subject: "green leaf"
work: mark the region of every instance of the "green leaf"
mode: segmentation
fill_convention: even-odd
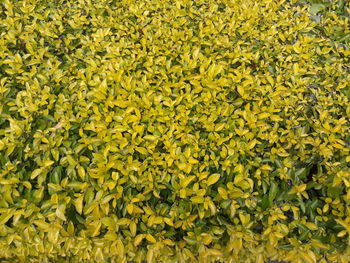
[[[322,11],[326,8],[326,6],[322,4],[312,4],[310,8],[310,13],[312,14],[316,14]]]
[[[268,200],[269,206],[272,206],[272,204],[277,195],[278,191],[279,191],[278,186],[273,180],[270,185],[269,193],[268,196]]]

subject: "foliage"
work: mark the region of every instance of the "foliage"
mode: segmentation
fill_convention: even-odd
[[[263,262],[269,259],[281,259],[294,262],[347,262],[350,257],[350,122],[349,1],[245,0],[143,0],[27,0],[2,0],[0,12],[0,254],[3,262],[123,262],[129,260],[155,262]]]

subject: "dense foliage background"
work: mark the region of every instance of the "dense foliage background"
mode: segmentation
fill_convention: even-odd
[[[264,262],[269,259],[281,259],[294,262],[347,262],[350,257],[350,132],[349,1],[247,0],[146,0],[142,1],[126,0],[29,1],[1,0],[0,12],[0,262],[125,262],[129,260],[155,262]]]

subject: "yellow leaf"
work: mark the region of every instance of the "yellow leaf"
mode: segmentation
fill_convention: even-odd
[[[6,155],[8,156],[11,155],[11,154],[14,150],[16,147],[16,145],[14,144],[9,144],[7,147]]]
[[[194,203],[203,203],[204,201],[204,197],[200,196],[195,196],[191,198],[191,201]]]
[[[41,228],[45,230],[49,228],[50,226],[50,224],[42,220],[36,220],[32,222],[34,223],[34,224]]]
[[[66,218],[64,214],[64,208],[61,206],[59,206],[56,210],[56,216],[61,219],[61,220],[66,221]]]
[[[143,137],[145,140],[154,141],[158,138],[157,137],[153,135],[147,135]]]
[[[338,237],[342,237],[346,235],[347,233],[347,231],[345,230],[340,231],[337,235]]]
[[[243,97],[244,97],[244,88],[242,86],[238,86],[237,89],[238,93]]]
[[[193,58],[196,59],[197,59],[200,52],[200,48],[198,47],[196,47],[193,52]]]
[[[145,237],[147,235],[143,234],[140,234],[136,236],[134,240],[134,245],[137,246],[140,244]]]
[[[80,214],[82,214],[83,208],[83,196],[81,196],[75,199],[75,201],[74,206],[75,204],[76,211]]]
[[[67,232],[71,235],[75,234],[74,233],[74,226],[72,222],[71,221],[68,223]]]
[[[83,167],[79,165],[77,167],[78,174],[82,180],[83,179],[85,178],[85,171],[84,167]]]
[[[55,227],[53,228],[52,226],[50,229],[49,227],[48,238],[48,239],[51,243],[56,244],[58,240],[59,234],[59,229]]]
[[[306,184],[302,184],[302,185],[297,186],[298,192],[301,192],[306,190],[307,185]]]
[[[51,149],[51,153],[55,161],[58,161],[59,159],[59,151],[56,149]]]
[[[134,205],[131,203],[127,205],[127,210],[129,214],[132,214],[133,212]]]
[[[135,150],[142,154],[145,155],[149,154],[148,153],[147,149],[143,147],[138,147],[134,148],[137,149]]]
[[[164,217],[163,219],[165,223],[171,226],[174,226],[174,224],[171,218]]]
[[[190,157],[188,161],[190,164],[197,164],[199,161],[192,157]]]
[[[43,166],[45,167],[50,166],[55,163],[53,162],[55,161],[49,160],[45,160],[47,161],[44,161]]]
[[[172,240],[168,239],[164,239],[163,242],[165,244],[169,246],[174,246],[175,244]]]
[[[70,155],[67,156],[67,160],[69,164],[69,165],[74,166],[78,165],[77,164],[77,161]]]
[[[129,106],[130,103],[128,101],[116,100],[114,101],[114,105],[119,107],[122,108],[127,108],[125,107]]]
[[[156,241],[156,240],[152,235],[148,233],[146,236],[146,239],[150,242],[155,243]]]
[[[117,240],[117,254],[119,255],[123,255],[124,253],[124,245],[122,241],[121,240]]]
[[[304,260],[308,263],[316,263],[316,261],[317,261],[315,256],[311,250],[311,254],[308,252],[302,252],[301,254]]]
[[[220,131],[225,127],[226,123],[220,123],[222,124],[217,124],[215,127],[215,131]]]
[[[309,228],[311,230],[318,230],[318,227],[316,226],[317,225],[311,222],[306,222],[305,224],[307,228]]]
[[[218,191],[220,195],[223,199],[227,199],[228,197],[228,193],[223,187],[219,187],[218,190]]]
[[[249,150],[253,149],[258,142],[258,141],[254,139],[255,140],[253,140],[248,143],[246,148]]]
[[[182,188],[186,188],[191,182],[192,181],[195,179],[195,176],[187,176],[189,177],[185,177],[182,181],[181,179],[180,185]]]
[[[294,74],[298,74],[299,72],[299,67],[298,63],[294,63],[293,66],[293,68]]]
[[[181,199],[182,198],[186,198],[186,189],[181,189],[179,193]]]
[[[209,186],[216,183],[220,178],[220,174],[216,173],[217,174],[213,174],[210,176],[209,177],[207,180],[207,186]]]
[[[260,167],[261,170],[268,171],[272,171],[272,168],[268,165],[264,165]]]
[[[129,228],[132,235],[133,236],[135,236],[136,235],[137,227],[135,222],[134,221],[130,223]]]
[[[207,250],[208,254],[216,257],[218,256],[222,256],[222,252],[221,251],[217,249],[212,248]]]
[[[39,175],[41,174],[42,170],[41,168],[37,168],[39,169],[35,169],[32,173],[30,178],[33,179],[34,179]]]
[[[32,189],[32,186],[30,182],[28,181],[24,181],[23,184],[26,188],[31,189]]]
[[[266,77],[269,83],[273,86],[274,84],[275,83],[273,78],[269,75],[267,76]]]
[[[262,112],[264,113],[260,113],[258,116],[258,119],[263,119],[267,118],[271,116],[271,114],[266,112]]]
[[[3,225],[12,217],[14,213],[12,212],[8,213],[7,213],[0,215],[0,224]]]
[[[148,263],[149,262],[153,262],[154,249],[151,247],[152,248],[148,249],[146,257]]]
[[[130,219],[126,218],[122,218],[118,220],[117,224],[120,225],[129,225],[130,221]]]

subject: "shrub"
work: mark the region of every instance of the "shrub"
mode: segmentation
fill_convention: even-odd
[[[349,1],[245,0],[144,0],[13,1],[3,0],[0,13],[0,256],[4,262],[121,262],[146,260],[150,262],[265,262],[269,258],[297,262],[347,262],[350,257],[349,241],[350,221],[350,142]]]

